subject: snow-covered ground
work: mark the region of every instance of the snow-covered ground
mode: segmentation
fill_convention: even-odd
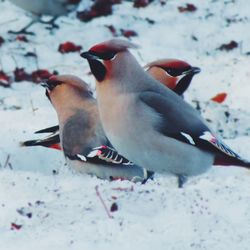
[[[45,96],[42,87],[25,81],[13,83],[10,88],[0,87],[0,231],[0,250],[59,249],[169,249],[173,250],[194,249],[233,249],[250,250],[250,171],[238,168],[213,168],[206,174],[190,179],[183,189],[177,189],[176,178],[159,175],[145,185],[135,184],[125,181],[107,182],[94,177],[79,175],[68,170],[60,152],[42,148],[21,148],[18,142],[34,138],[33,131],[56,124],[56,115]],[[16,41],[16,36],[7,33],[8,30],[19,29],[30,20],[30,16],[7,1],[0,2],[0,35],[5,41],[0,48],[0,69],[12,76],[15,67],[23,68],[29,73],[39,68],[77,75],[85,79],[94,89],[94,80],[90,75],[87,63],[80,57],[78,52],[66,54],[58,53],[59,44],[70,41],[87,49],[95,43],[109,39],[113,36],[107,26],[113,25],[119,34],[120,29],[136,31],[139,36],[131,37],[132,41],[141,45],[141,49],[133,52],[142,65],[153,60],[166,57],[183,59],[202,68],[202,72],[195,77],[189,90],[185,96],[186,100],[195,106],[199,103],[203,116],[209,119],[211,126],[220,133],[227,143],[244,157],[250,159],[250,81],[250,54],[250,24],[249,7],[244,0],[228,0],[188,1],[197,7],[197,11],[180,13],[178,7],[186,5],[186,1],[169,0],[163,6],[157,0],[145,8],[133,9],[131,1],[113,6],[113,14],[106,17],[95,18],[91,22],[83,23],[76,19],[74,11],[66,17],[62,17],[56,22],[61,28],[50,33],[43,24],[35,24],[31,29],[37,36],[27,36],[29,42]],[[96,185],[108,209],[115,202],[119,209],[112,213],[112,219],[108,216],[96,192]],[[223,104],[214,103],[209,99],[221,92],[227,92],[227,97]],[[233,40],[238,43],[238,48],[228,51],[224,51],[217,49],[223,44],[227,44]],[[23,56],[28,52],[37,53],[37,58]]]

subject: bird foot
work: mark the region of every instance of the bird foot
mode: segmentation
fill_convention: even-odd
[[[19,31],[15,31],[9,30],[8,33],[18,35],[22,34],[25,35],[35,35],[35,34],[34,32],[30,32],[26,30],[33,25],[33,24],[37,21],[33,20],[24,27],[20,30]]]
[[[177,175],[178,181],[178,188],[183,188],[183,186],[187,181],[188,180],[187,176],[183,175]]]
[[[145,184],[149,179],[152,180],[154,179],[154,172],[152,171],[146,171],[146,176],[142,182],[142,184]]]
[[[34,37],[35,33],[33,32],[28,31],[27,32],[26,27],[22,28],[21,30],[17,31],[9,30],[8,32],[9,34],[22,35],[20,34],[25,35],[33,35]]]
[[[55,29],[59,29],[59,25],[55,24],[55,22],[57,18],[58,17],[53,17],[52,19],[48,21],[40,20],[39,21],[40,23],[49,25],[49,27],[46,27],[46,29],[51,30]]]

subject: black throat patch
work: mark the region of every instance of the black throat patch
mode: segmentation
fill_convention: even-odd
[[[88,60],[88,61],[91,71],[97,80],[100,82],[104,80],[106,75],[107,71],[105,67],[100,61],[96,60]]]

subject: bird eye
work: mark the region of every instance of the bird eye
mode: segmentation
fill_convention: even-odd
[[[181,68],[163,68],[170,76],[175,77],[182,75],[186,72],[191,69],[191,66],[187,66],[189,67]]]
[[[51,91],[57,86],[62,84],[63,82],[56,79],[54,78],[56,77],[52,77],[47,80],[43,82],[42,82],[41,86],[45,87],[45,88],[50,90]]]
[[[166,71],[171,77],[173,73],[173,69],[166,69]]]
[[[116,54],[116,52],[110,52],[112,51],[104,52],[99,52],[91,51],[91,54],[98,57],[99,59],[106,60],[111,60]]]
[[[56,86],[60,85],[64,82],[57,80],[48,80],[47,83],[49,90],[53,90]]]

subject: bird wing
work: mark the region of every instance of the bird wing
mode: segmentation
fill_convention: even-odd
[[[166,98],[164,95],[150,91],[145,91],[138,95],[141,101],[155,112],[157,112],[160,118],[160,121],[156,121],[154,124],[155,129],[159,132],[164,135],[200,148],[217,154],[222,154],[245,162],[245,160],[243,159],[219,139],[215,136],[202,120],[196,112],[187,104],[182,101],[174,100],[178,103],[173,103],[170,98]]]
[[[108,168],[113,167],[116,169],[121,171],[121,167],[125,169],[123,170],[134,171],[140,167],[131,162],[124,157],[119,154],[116,150],[107,146],[103,146],[97,147],[92,149],[87,156],[85,156],[81,154],[71,155],[64,155],[71,160],[75,160],[83,163],[84,164],[85,162],[92,163],[97,165],[100,164],[104,169],[106,165]],[[149,179],[153,179],[154,175],[154,172],[146,170],[145,168],[141,168],[143,172],[143,178],[139,177],[141,181],[144,185]],[[125,176],[124,178],[122,173],[122,176],[112,176],[111,180],[122,179],[127,179]],[[136,175],[130,180],[135,181],[138,177]]]
[[[106,165],[116,165],[133,166],[134,164],[121,155],[114,149],[110,147],[102,145],[103,146],[96,147],[90,150],[90,152],[86,155],[81,154],[71,155],[66,155],[69,159],[73,160],[77,160],[81,161],[86,162],[100,163]]]
[[[121,155],[114,149],[110,147],[102,145],[93,149],[87,156],[88,158],[92,158],[97,157],[102,160],[104,160],[110,163],[116,164],[120,164],[129,166],[134,165],[134,164],[127,159]]]
[[[99,116],[91,116],[90,112],[79,110],[64,124],[63,129],[63,139],[62,141],[64,153],[68,158],[72,160],[76,160],[92,162],[98,163],[106,165],[110,164],[117,165],[119,164],[124,165],[135,165],[122,156],[118,154],[116,150],[112,148],[109,141],[105,135],[101,124],[99,120]]]

